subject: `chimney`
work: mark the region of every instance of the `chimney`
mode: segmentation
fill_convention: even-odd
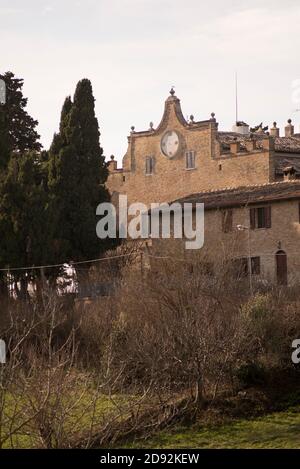
[[[262,141],[262,146],[264,150],[267,150],[271,151],[275,149],[275,145],[274,138],[269,136],[267,138],[263,138]]]
[[[114,160],[114,155],[111,155],[110,160],[108,163],[108,168],[110,172],[117,170],[117,161]]]
[[[246,140],[245,143],[246,148],[248,152],[250,152],[256,150],[256,141],[255,139],[251,137],[250,140]]]
[[[285,137],[290,137],[294,135],[294,126],[292,124],[292,120],[290,119],[288,120],[288,124],[285,128]]]
[[[275,122],[273,122],[273,126],[270,130],[270,135],[273,137],[279,137],[280,135],[280,130],[277,126],[277,123]]]
[[[284,181],[288,181],[296,179],[296,171],[294,167],[295,166],[288,166],[283,169],[284,177]]]
[[[239,141],[235,141],[230,143],[230,152],[231,154],[235,154],[239,153],[240,149],[240,143]]]
[[[249,125],[242,121],[237,121],[235,125],[232,127],[232,131],[238,133],[242,135],[249,135]]]

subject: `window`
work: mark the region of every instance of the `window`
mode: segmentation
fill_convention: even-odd
[[[251,208],[250,211],[250,225],[251,229],[270,228],[271,228],[271,206],[267,206],[265,207]]]
[[[260,275],[260,257],[252,257],[251,260],[251,271],[253,275]]]
[[[213,263],[209,262],[200,262],[199,264],[187,263],[186,265],[188,273],[198,273],[205,276],[212,277],[214,276],[214,268]]]
[[[193,151],[190,151],[186,152],[186,169],[195,169],[195,152]]]
[[[235,271],[237,275],[237,279],[238,278],[244,277],[249,275],[249,258],[245,257],[234,260],[235,262]],[[260,263],[260,257],[251,257],[251,274],[254,275],[260,275],[261,270]]]
[[[241,278],[247,276],[248,274],[248,258],[240,258],[234,260],[234,265],[235,273],[237,278]]]
[[[154,158],[149,156],[150,157],[146,157],[146,166],[145,171],[146,175],[150,175],[153,174],[154,170]]]
[[[233,212],[230,208],[229,210],[226,210],[222,211],[222,231],[225,233],[231,232],[233,228]]]

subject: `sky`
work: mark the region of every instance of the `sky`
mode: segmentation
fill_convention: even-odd
[[[151,120],[157,127],[163,114],[164,102],[172,85],[180,99],[184,116],[194,115],[196,120],[207,120],[214,111],[221,130],[230,130],[235,120],[235,71],[238,75],[239,118],[253,126],[262,122],[270,126],[276,120],[282,130],[288,118],[292,118],[298,133],[300,126],[300,67],[298,60],[300,45],[300,0],[266,0],[262,1],[226,0],[203,1],[197,0],[55,0],[51,1],[23,0],[0,0],[0,73],[10,70],[18,77],[24,78],[24,94],[28,99],[28,112],[38,121],[42,144],[47,149],[59,124],[60,111],[65,97],[74,93],[76,83],[83,78],[89,78],[92,83],[101,134],[101,144],[108,159],[113,153],[120,163],[127,149],[127,140],[132,124],[138,130],[148,129]]]

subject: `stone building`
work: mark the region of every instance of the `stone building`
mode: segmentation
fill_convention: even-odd
[[[299,220],[300,184],[300,134],[295,133],[291,120],[288,121],[282,137],[275,121],[269,132],[261,124],[252,130],[243,122],[237,122],[231,132],[219,132],[214,112],[206,121],[196,121],[192,115],[188,121],[184,118],[179,101],[172,89],[166,101],[162,120],[156,129],[151,122],[148,130],[136,132],[133,126],[128,141],[128,148],[122,163],[122,168],[117,168],[117,162],[112,158],[109,164],[109,176],[107,184],[113,199],[117,201],[118,194],[127,194],[129,203],[136,202],[150,203],[178,201],[205,202],[205,242],[203,250],[213,252],[216,259],[224,252],[224,245],[233,247],[235,256],[245,267],[245,271],[282,284],[295,282],[300,275],[300,229]]]
[[[211,259],[219,266],[227,258],[233,259],[239,274],[249,274],[250,268],[252,275],[271,283],[275,282],[282,285],[299,283],[300,279],[300,180],[267,183],[262,185],[248,186],[194,194],[178,200],[182,203],[204,203],[205,211],[204,245],[201,252],[207,259]]]

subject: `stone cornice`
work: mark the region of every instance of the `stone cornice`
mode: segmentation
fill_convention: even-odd
[[[178,121],[185,129],[193,131],[201,129],[207,129],[213,126],[217,131],[218,125],[214,118],[208,120],[192,122],[187,122],[183,115],[181,108],[180,101],[176,96],[170,96],[165,102],[164,112],[161,121],[156,129],[152,128],[148,130],[144,131],[132,131],[128,139],[129,141],[133,138],[148,136],[156,136],[162,134],[166,129],[168,125],[170,114],[173,108]]]

